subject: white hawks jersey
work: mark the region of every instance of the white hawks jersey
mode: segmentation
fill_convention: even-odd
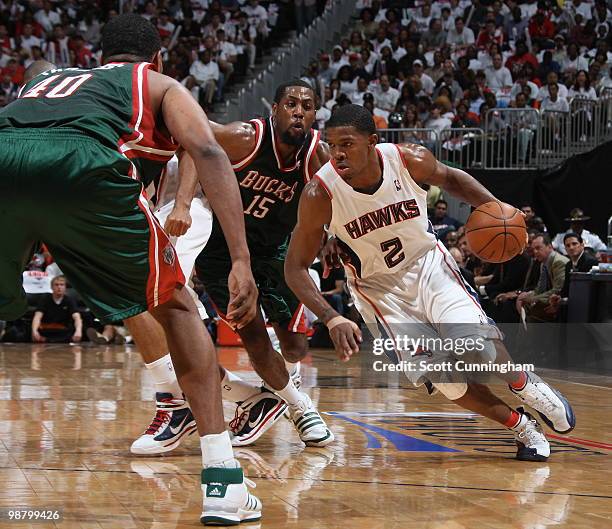
[[[396,273],[412,264],[436,245],[436,237],[427,216],[426,193],[410,176],[397,146],[388,142],[375,146],[383,167],[381,186],[372,194],[366,194],[355,190],[341,178],[330,160],[315,175],[323,185],[331,199],[332,213],[329,231],[337,237],[340,245],[351,258],[351,262],[346,267],[348,273],[359,279],[375,275]]]

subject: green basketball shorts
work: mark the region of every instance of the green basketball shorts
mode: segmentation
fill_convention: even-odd
[[[121,320],[162,304],[170,299],[177,286],[185,282],[172,244],[150,211],[140,182],[128,177],[130,162],[119,153],[77,131],[62,129],[5,129],[0,132],[0,313],[0,319],[9,320],[18,318],[27,309],[26,298],[22,286],[22,272],[36,244],[44,241],[62,270],[93,312],[104,321]]]

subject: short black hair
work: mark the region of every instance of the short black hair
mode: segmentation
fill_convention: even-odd
[[[442,199],[439,199],[435,202],[434,207],[437,207],[439,203],[440,205],[441,203],[448,207],[448,204],[446,200]]]
[[[543,239],[543,243],[547,246],[548,246],[552,245],[552,243],[550,235],[548,233],[540,232],[536,235],[535,239],[536,238],[540,237]]]
[[[566,233],[563,238],[563,242],[565,245],[566,240],[570,238],[575,238],[579,241],[578,242],[582,244],[583,242],[582,236],[578,234],[573,232],[568,232],[570,233]]]
[[[130,13],[116,16],[109,20],[105,25],[102,31],[102,36],[101,45],[104,59],[111,57],[123,55],[131,55],[144,61],[150,61],[153,56],[161,49],[161,41],[160,36],[157,30],[148,20],[137,14]]]
[[[312,85],[306,81],[299,79],[293,79],[295,80],[288,81],[277,86],[274,97],[274,102],[278,104],[284,96],[287,89],[293,87],[303,87],[308,89],[314,92],[314,89]]]
[[[353,127],[358,131],[367,135],[376,134],[376,126],[372,114],[366,109],[359,105],[349,104],[341,107],[333,114],[326,124],[327,129],[338,127]]]

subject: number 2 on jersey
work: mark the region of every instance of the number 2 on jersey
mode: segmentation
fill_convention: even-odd
[[[385,263],[387,264],[388,268],[392,268],[396,266],[405,259],[405,255],[403,251],[402,252],[403,247],[399,237],[394,238],[380,243],[381,250],[384,252],[389,252],[384,257]]]
[[[260,195],[256,195],[253,199],[249,206],[244,210],[244,214],[251,215],[257,218],[264,218],[269,211],[268,205],[274,204],[276,200]]]

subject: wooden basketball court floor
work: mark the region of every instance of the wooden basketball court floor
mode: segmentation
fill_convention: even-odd
[[[520,462],[513,459],[515,450],[512,437],[489,421],[467,414],[437,396],[428,398],[423,391],[401,387],[403,374],[377,377],[371,372],[372,358],[363,353],[348,364],[339,363],[331,351],[314,351],[303,367],[305,385],[336,434],[336,442],[323,449],[304,449],[290,423],[283,419],[254,446],[236,450],[247,475],[257,483],[256,492],[264,501],[264,517],[259,524],[243,524],[247,528],[369,529],[578,528],[612,528],[612,476],[611,449],[612,377],[561,372],[541,372],[570,398],[577,415],[577,427],[569,437],[549,435],[553,453],[547,463]],[[120,346],[0,345],[0,508],[62,509],[63,520],[51,523],[18,523],[0,519],[0,528],[57,527],[64,529],[172,529],[198,526],[201,509],[199,444],[195,435],[164,457],[139,457],[129,454],[130,442],[141,433],[152,417],[153,388],[136,350]],[[246,352],[238,349],[221,350],[224,365],[251,378]],[[233,407],[226,408],[229,419]]]

